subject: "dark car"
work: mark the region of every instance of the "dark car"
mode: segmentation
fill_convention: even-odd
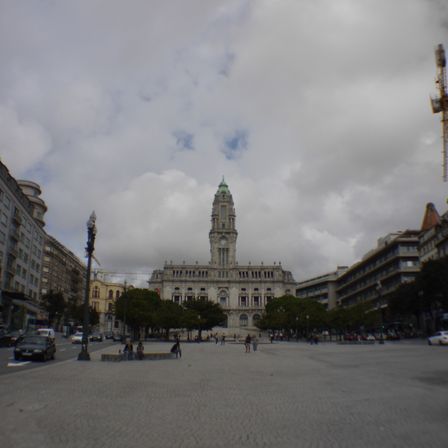
[[[108,331],[104,333],[105,339],[113,339],[114,334],[112,333],[114,332]]]
[[[55,344],[50,338],[41,336],[25,336],[22,341],[17,344],[14,350],[14,356],[15,360],[28,359],[35,360],[33,359],[45,361],[49,359],[54,359],[56,348]]]
[[[102,334],[98,332],[94,332],[89,336],[89,340],[92,342],[96,341],[97,342],[102,342],[103,340],[103,336]]]
[[[0,347],[9,347],[15,345],[23,340],[23,339],[25,335],[22,331],[17,331],[7,332],[3,330],[4,331],[0,331]]]

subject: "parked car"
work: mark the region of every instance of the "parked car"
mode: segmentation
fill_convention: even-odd
[[[442,345],[448,345],[448,331],[441,331],[437,332],[432,336],[428,338],[428,344],[431,345],[435,344]]]
[[[36,334],[40,336],[48,337],[54,341],[55,341],[55,332],[53,329],[49,328],[41,328],[36,331]]]
[[[113,339],[114,334],[112,333],[114,332],[109,331],[104,333],[105,339]]]
[[[55,358],[56,347],[53,340],[50,338],[42,336],[25,336],[22,341],[17,344],[14,350],[14,356],[15,360],[28,359],[36,359],[44,361]]]
[[[22,341],[25,336],[25,333],[21,330],[16,330],[9,333],[9,334],[11,338],[11,345],[15,345]]]
[[[362,336],[362,340],[367,341],[375,341],[376,339],[374,335],[371,334],[367,334]]]
[[[113,339],[113,341],[117,342],[121,342],[125,343],[126,341],[131,339],[131,337],[128,333],[127,335],[114,334]]]
[[[81,332],[77,332],[71,336],[71,343],[74,344],[80,344],[82,343],[83,333]]]
[[[122,335],[115,333],[114,333],[112,338],[114,342],[121,342],[122,338]]]
[[[89,336],[89,340],[93,342],[95,341],[98,342],[102,342],[103,340],[103,336],[102,334],[98,332],[94,332]]]

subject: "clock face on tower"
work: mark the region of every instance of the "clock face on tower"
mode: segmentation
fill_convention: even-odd
[[[225,237],[221,237],[219,242],[220,244],[220,246],[225,246],[227,243],[227,239]]]

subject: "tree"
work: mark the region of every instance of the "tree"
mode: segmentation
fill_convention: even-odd
[[[418,327],[421,328],[422,319],[424,315],[430,316],[429,324],[426,329],[428,331],[434,330],[436,326],[437,317],[439,310],[448,309],[448,257],[435,260],[431,260],[423,264],[422,268],[416,277],[414,282],[402,284],[390,297],[388,303],[391,315],[400,319],[415,315]]]
[[[67,316],[74,321],[76,325],[83,325],[84,319],[84,304],[78,305],[74,304],[68,309]],[[93,307],[89,306],[89,326],[92,327],[98,325],[99,321],[99,314]]]
[[[183,317],[184,309],[179,305],[171,301],[161,301],[160,306],[156,309],[154,317],[154,322],[155,326],[164,330],[166,338],[169,339],[169,333],[170,329],[175,328],[182,328],[184,322]]]
[[[328,321],[329,327],[335,330],[340,334],[347,332],[354,331],[359,332],[362,328],[367,329],[373,329],[379,325],[381,321],[381,315],[379,311],[372,309],[371,305],[367,303],[361,303],[348,308],[337,308],[328,312]]]
[[[262,318],[257,325],[260,329],[276,331],[282,331],[289,335],[295,332],[297,337],[301,334],[306,334],[311,330],[316,329],[320,329],[326,325],[327,318],[325,308],[323,305],[314,300],[308,299],[302,299],[289,295],[285,295],[274,299],[267,304]]]
[[[418,281],[401,284],[391,295],[388,300],[388,306],[389,314],[396,320],[406,320],[414,316],[416,321],[419,326],[422,313],[427,309],[428,305],[425,301],[422,291],[422,287]]]
[[[124,322],[131,327],[134,334],[142,327],[145,327],[145,332],[150,327],[155,326],[155,314],[161,303],[161,300],[156,292],[145,289],[135,288],[126,291],[115,303],[115,313],[116,317]]]
[[[448,308],[448,257],[429,261],[424,264],[418,276],[423,293],[427,300],[430,307],[434,309],[439,307]]]
[[[185,309],[190,312],[187,315],[192,329],[198,329],[198,337],[201,341],[202,334],[202,330],[209,330],[221,324],[225,321],[226,316],[219,304],[210,301],[206,299],[199,299],[195,300],[189,301],[184,304]]]
[[[55,325],[54,324],[58,317],[62,317],[65,312],[67,308],[67,304],[62,293],[60,292],[55,292],[51,291],[43,296],[42,299],[42,304],[45,309],[49,314],[49,321],[51,325]]]

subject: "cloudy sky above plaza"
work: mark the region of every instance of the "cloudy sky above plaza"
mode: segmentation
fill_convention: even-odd
[[[355,262],[376,245],[377,239],[392,231],[420,228],[426,202],[434,202],[441,213],[446,210],[447,184],[442,182],[440,117],[432,114],[428,96],[436,95],[434,49],[439,42],[448,46],[448,2],[441,0],[214,0],[131,1],[99,0],[60,2],[49,0],[12,2],[0,0],[0,156],[14,177],[40,183],[47,206],[46,230],[82,257],[86,237],[85,224],[92,210],[96,210],[98,231],[96,253],[103,269],[120,272],[150,272],[167,261],[208,263],[211,204],[223,174],[235,201],[238,233],[237,256],[240,264],[280,261],[299,281]]]

